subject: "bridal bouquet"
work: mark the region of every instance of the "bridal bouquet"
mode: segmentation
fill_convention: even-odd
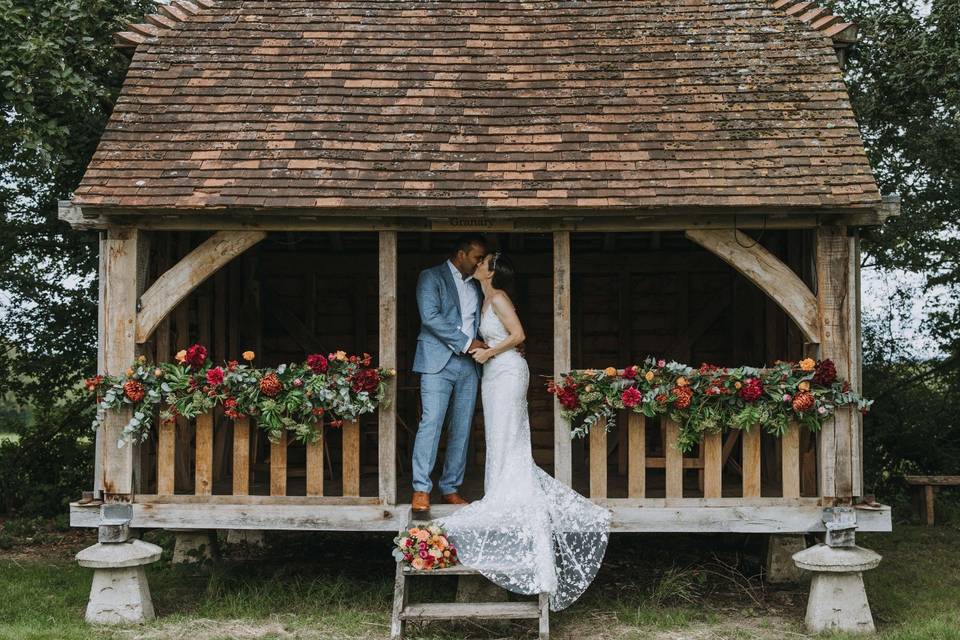
[[[429,523],[421,527],[411,527],[405,531],[401,531],[394,540],[395,547],[392,552],[395,559],[406,564],[416,570],[427,570],[447,568],[458,564],[457,551],[454,545],[450,543],[444,530],[436,525]]]

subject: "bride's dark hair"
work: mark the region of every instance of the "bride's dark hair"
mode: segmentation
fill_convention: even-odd
[[[516,305],[515,286],[515,277],[516,271],[512,261],[507,256],[496,251],[492,256],[489,268],[493,272],[492,285],[494,288],[504,290]]]

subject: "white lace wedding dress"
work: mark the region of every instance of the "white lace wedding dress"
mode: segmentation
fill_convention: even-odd
[[[535,464],[532,456],[527,404],[529,373],[526,361],[514,348],[489,359],[484,365],[481,390],[485,429],[486,455],[484,497],[437,521],[448,531],[462,564],[475,569],[499,586],[520,594],[550,593],[550,610],[565,609],[583,593],[597,574],[606,550],[611,514],[546,473]],[[509,335],[492,306],[481,313],[480,332],[489,346],[496,346]]]

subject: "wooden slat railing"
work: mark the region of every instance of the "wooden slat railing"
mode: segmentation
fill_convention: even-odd
[[[215,470],[214,447],[215,423],[213,414],[205,414],[194,419],[194,477],[192,496],[213,496]],[[251,449],[255,450],[256,428],[250,418],[240,418],[233,421],[231,496],[249,496],[251,492]],[[183,447],[184,437],[177,431],[191,428],[190,421],[180,420],[183,424],[171,422],[158,424],[157,465],[157,496],[173,496],[176,492],[175,470],[179,444]],[[360,498],[360,424],[355,421],[345,421],[342,426],[342,465],[343,497]],[[305,485],[307,497],[324,497],[324,480],[325,444],[321,423],[319,436],[315,442],[306,445]],[[288,447],[290,443],[287,434],[283,433],[278,442],[270,443],[269,458],[269,496],[288,496]]]
[[[648,499],[647,469],[664,469],[664,489],[661,495],[673,503],[688,499],[699,503],[704,499],[742,499],[752,502],[763,499],[762,470],[763,440],[760,428],[743,431],[732,430],[724,434],[708,434],[703,438],[697,457],[685,456],[676,448],[680,426],[668,417],[650,420],[641,414],[625,412],[617,421],[618,434],[607,434],[605,421],[598,422],[589,434],[589,496],[596,500],[609,500],[608,465],[616,464],[618,471],[622,460],[626,461],[626,501],[640,501]],[[770,500],[799,499],[801,478],[800,429],[792,422],[787,432],[778,442],[781,463],[781,489],[778,496],[776,490],[768,492]],[[649,456],[646,444],[649,425],[659,426],[664,451],[662,456]],[[741,474],[740,487],[729,486],[731,477],[724,477],[724,466],[729,466]],[[697,484],[684,487],[684,471],[695,468],[700,476]],[[618,445],[627,449],[612,456],[608,445],[612,436]],[[739,463],[732,454],[739,441],[740,450]]]

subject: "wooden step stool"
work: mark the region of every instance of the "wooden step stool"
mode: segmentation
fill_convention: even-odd
[[[425,603],[407,604],[406,579],[413,576],[421,576],[480,575],[477,571],[461,566],[430,570],[415,570],[402,563],[397,563],[393,611],[391,623],[391,640],[402,640],[405,630],[405,624],[407,620],[420,621],[479,619],[535,619],[539,621],[539,640],[549,640],[549,594],[543,593],[539,594],[538,601],[516,602],[442,603]]]

